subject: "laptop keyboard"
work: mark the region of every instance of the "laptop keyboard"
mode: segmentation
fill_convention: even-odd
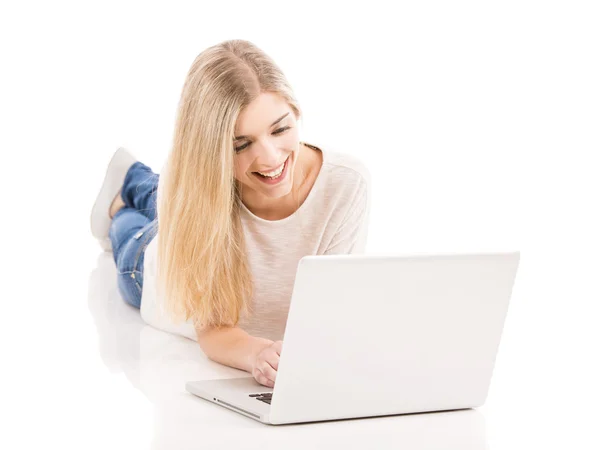
[[[271,404],[272,394],[273,393],[263,393],[259,394],[251,394],[248,396],[256,398],[257,400],[261,401],[270,405]]]

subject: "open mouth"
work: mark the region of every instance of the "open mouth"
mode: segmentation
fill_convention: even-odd
[[[263,182],[269,184],[275,184],[281,181],[286,177],[288,169],[288,165],[290,157],[289,155],[288,157],[284,163],[283,169],[279,175],[275,177],[270,177],[264,176],[260,174],[257,172],[252,172],[253,175]]]

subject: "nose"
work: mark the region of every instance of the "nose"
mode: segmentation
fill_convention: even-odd
[[[257,170],[266,169],[273,169],[277,167],[282,163],[284,158],[282,153],[273,142],[267,142],[257,146],[255,148],[257,152],[257,161],[261,161],[256,163]]]

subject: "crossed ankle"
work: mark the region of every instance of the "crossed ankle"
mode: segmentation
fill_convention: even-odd
[[[109,215],[112,219],[117,212],[125,206],[125,204],[122,199],[121,196],[121,189],[117,194],[113,200],[109,209]]]

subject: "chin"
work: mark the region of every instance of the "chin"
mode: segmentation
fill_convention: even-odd
[[[275,198],[281,198],[287,196],[291,191],[291,186],[287,187],[282,187],[279,189],[277,189],[277,192],[273,192],[273,195],[271,195],[268,197]]]

